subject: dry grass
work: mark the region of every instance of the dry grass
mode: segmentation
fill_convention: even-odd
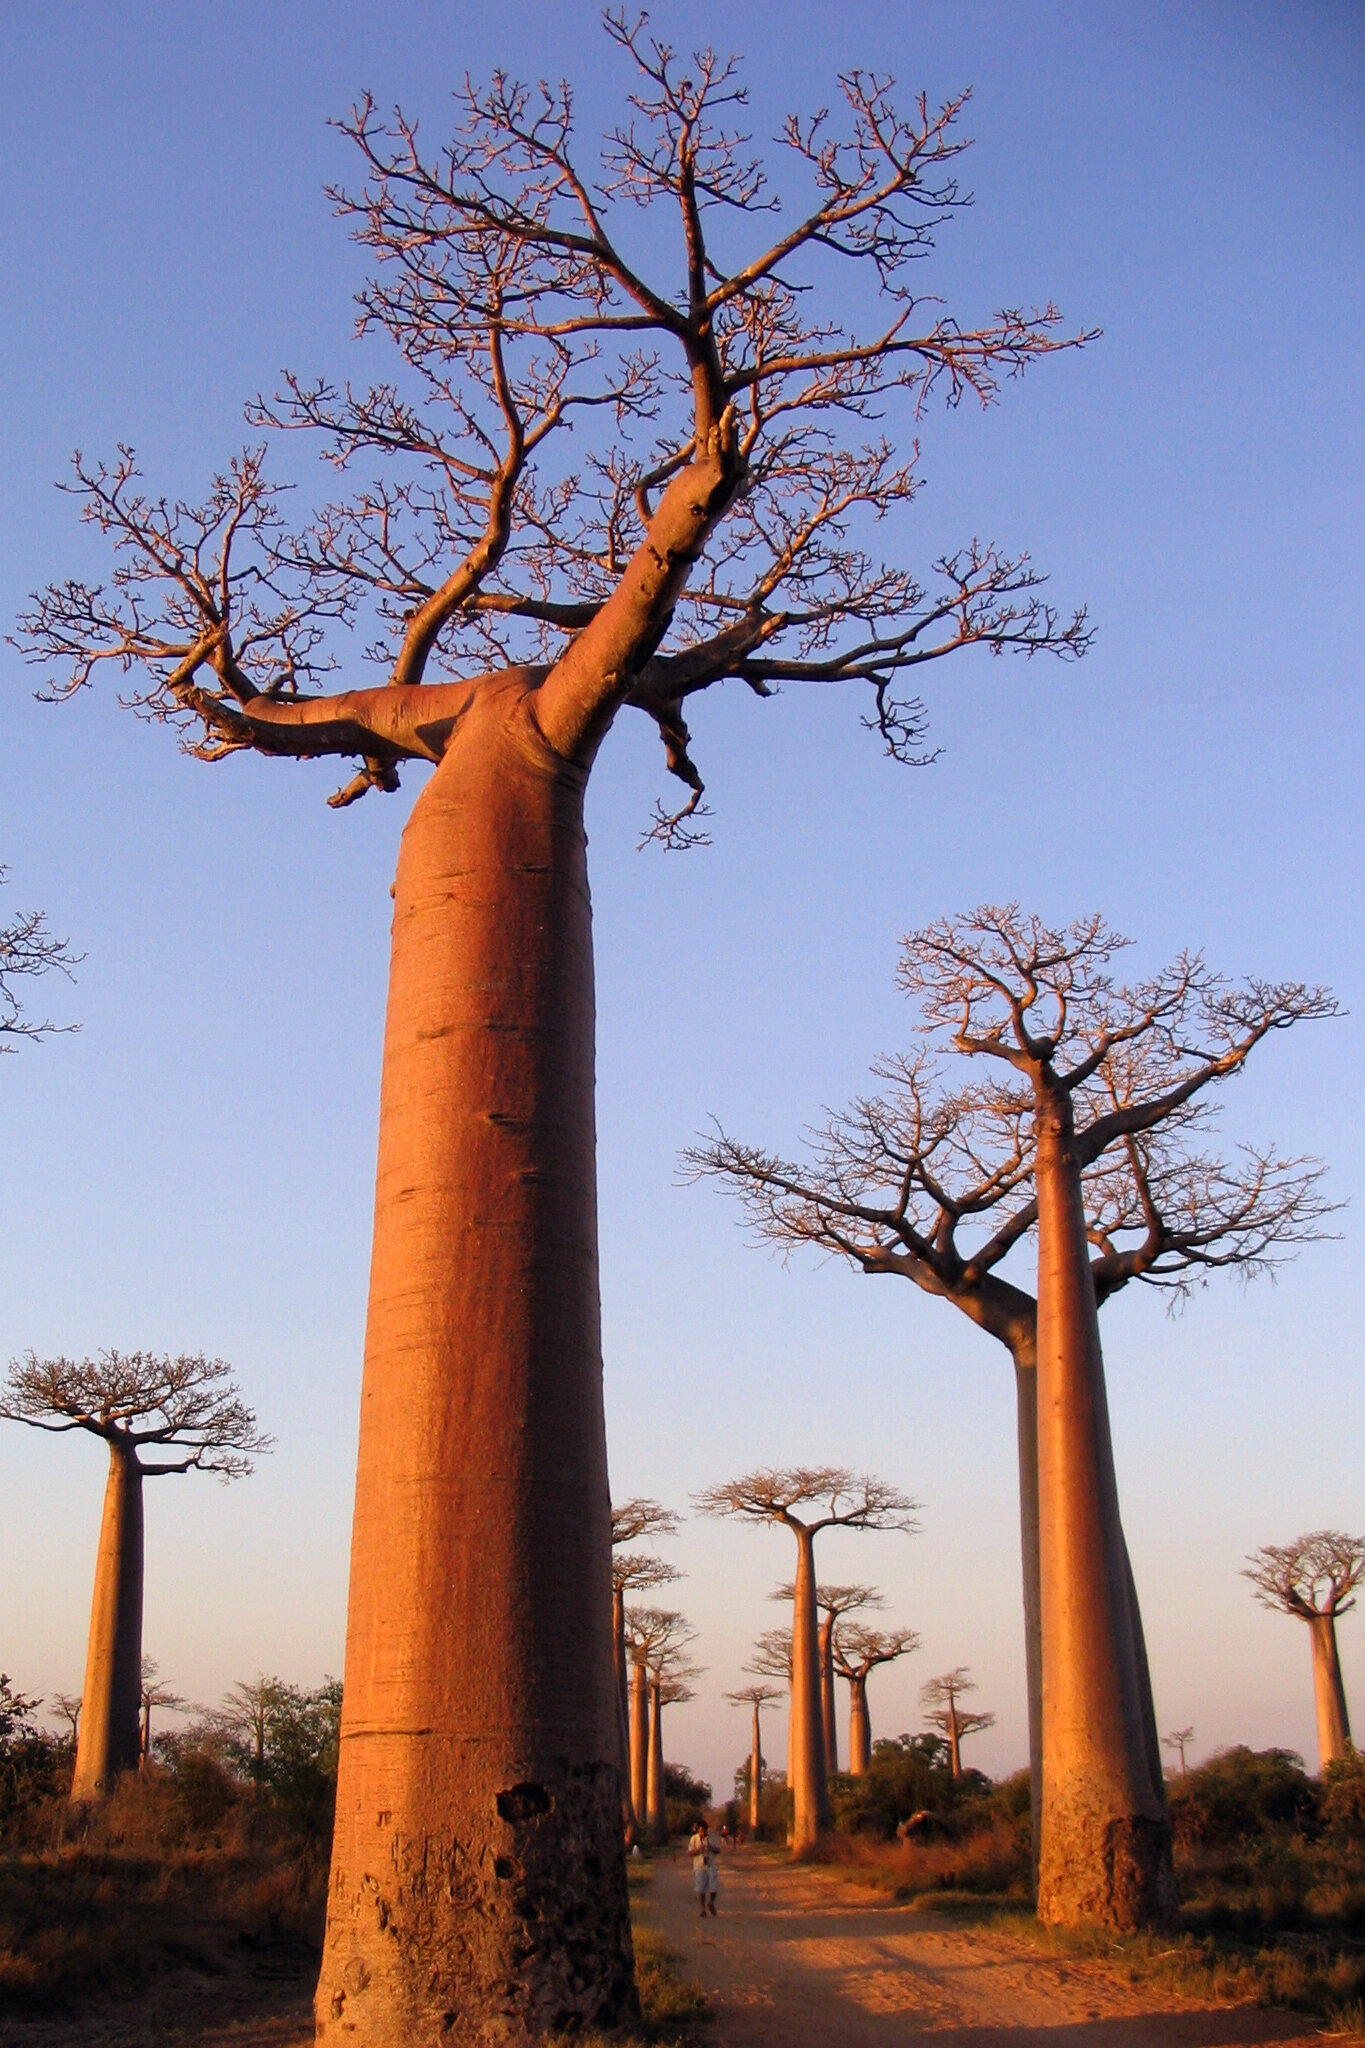
[[[925,1895],[982,1895],[1028,1901],[1030,1876],[1028,1845],[1017,1828],[1002,1821],[972,1833],[960,1840],[901,1846],[858,1835],[831,1835],[808,1859],[832,1866],[857,1883],[900,1900],[915,1900]]]

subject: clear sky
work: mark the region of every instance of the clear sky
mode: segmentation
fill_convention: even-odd
[[[1104,339],[1008,388],[998,410],[926,422],[923,495],[888,543],[912,567],[977,534],[1031,550],[1062,602],[1090,604],[1098,640],[1081,666],[963,660],[929,678],[937,766],[912,773],[882,759],[849,694],[714,695],[692,720],[715,814],[713,847],[678,858],[634,849],[663,776],[652,731],[624,717],[595,771],[589,817],[598,944],[602,1273],[613,1486],[685,1507],[690,1489],[759,1462],[837,1460],[884,1474],[920,1497],[923,1534],[831,1542],[826,1571],[874,1578],[925,1648],[871,1689],[875,1732],[917,1727],[917,1684],[965,1662],[999,1720],[975,1759],[1003,1771],[1025,1756],[1010,1372],[1002,1352],[904,1285],[749,1249],[724,1194],[678,1183],[677,1152],[708,1119],[783,1147],[909,1029],[892,981],[898,936],[939,913],[1012,896],[1058,920],[1101,907],[1154,967],[1186,943],[1229,970],[1331,982],[1353,1014],[1271,1044],[1227,1098],[1227,1132],[1327,1157],[1343,1235],[1251,1291],[1216,1282],[1174,1321],[1137,1290],[1104,1312],[1117,1459],[1162,1728],[1194,1723],[1197,1753],[1236,1740],[1313,1750],[1307,1633],[1256,1608],[1237,1570],[1248,1548],[1324,1524],[1364,1528],[1360,1339],[1362,369],[1365,19],[1354,5],[799,4],[660,6],[654,25],[680,46],[715,40],[747,56],[756,136],[829,99],[838,68],[871,65],[936,98],[970,85],[974,211],[949,229],[934,283],[965,316],[1050,297]],[[414,789],[331,814],[335,764],[191,763],[100,691],[50,709],[8,648],[0,651],[5,902],[43,905],[87,959],[48,1005],[83,1028],[0,1062],[0,1349],[203,1348],[231,1359],[279,1449],[242,1485],[170,1479],[150,1497],[146,1646],[180,1690],[206,1701],[259,1668],[309,1682],[340,1666],[392,861]],[[243,436],[240,404],[288,365],[345,374],[357,260],[321,189],[348,174],[345,144],[325,125],[364,87],[440,126],[463,70],[575,77],[584,137],[615,114],[625,77],[587,5],[56,5],[1,13],[0,620],[44,579],[100,566],[55,483],[71,451],[134,442],[158,488],[194,493]],[[29,1691],[79,1687],[102,1481],[99,1446],[0,1429],[0,1665]],[[708,1677],[670,1727],[668,1751],[725,1784],[745,1745],[743,1718],[721,1705],[792,1561],[782,1536],[693,1522],[673,1549]],[[1365,1620],[1343,1625],[1348,1692],[1365,1719]]]

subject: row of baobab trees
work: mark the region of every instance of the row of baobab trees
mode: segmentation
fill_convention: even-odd
[[[593,949],[583,806],[594,763],[619,715],[647,717],[687,798],[648,835],[684,844],[703,806],[686,705],[728,682],[765,701],[788,683],[866,691],[870,725],[894,760],[925,762],[925,712],[908,679],[977,650],[1079,659],[1091,643],[1086,615],[1049,604],[1027,554],[975,539],[930,550],[925,578],[874,552],[877,535],[905,535],[920,496],[918,424],[934,401],[995,403],[1004,381],[1096,338],[1045,304],[975,317],[918,291],[938,230],[969,204],[958,178],[964,99],[898,104],[889,80],[852,70],[825,112],[793,111],[778,131],[784,201],[745,131],[736,65],[704,50],[687,61],[615,13],[604,32],[629,77],[624,117],[584,156],[569,86],[466,83],[443,150],[363,98],[344,121],[360,182],[337,200],[372,268],[359,294],[362,331],[394,350],[389,380],[292,373],[247,408],[254,439],[191,499],[145,486],[132,451],[75,463],[72,489],[111,562],[104,582],[67,574],[36,594],[19,639],[60,701],[117,672],[131,706],[200,760],[341,758],[354,766],[334,806],[395,790],[409,763],[433,770],[407,821],[396,876],[334,1853],[317,2034],[368,2048],[456,2038],[522,2045],[637,2016],[620,1830],[620,1713],[607,1606],[610,1539],[595,1202]],[[1261,1151],[1224,1163],[1201,1151],[1202,1101],[1268,1034],[1333,1011],[1328,996],[1296,983],[1230,985],[1190,955],[1153,981],[1120,987],[1107,968],[1120,942],[1098,918],[1055,931],[1008,908],[929,928],[907,945],[902,975],[937,1040],[994,1078],[943,1085],[928,1050],[892,1064],[881,1095],[833,1126],[804,1168],[721,1137],[695,1163],[740,1187],[764,1227],[946,1299],[1002,1343],[1016,1368],[1032,1757],[1040,1833],[1039,1910],[1048,1920],[1142,1926],[1172,1910],[1170,1851],[1140,1616],[1118,1512],[1097,1312],[1132,1280],[1171,1286],[1220,1263],[1253,1270],[1316,1230],[1316,1167]],[[327,483],[316,509],[293,520],[269,470],[278,437],[303,434],[322,452]],[[813,1580],[798,1557],[792,1705],[816,1748],[805,1648],[814,1630]],[[387,664],[378,683],[332,687],[364,648]]]
[[[748,1796],[750,1828],[757,1830],[765,1764],[761,1735],[761,1710],[790,1693],[787,1779],[795,1804],[791,1846],[808,1849],[830,1823],[829,1778],[840,1770],[835,1690],[836,1675],[849,1685],[849,1773],[861,1777],[870,1767],[873,1746],[867,1688],[872,1672],[918,1649],[920,1638],[912,1628],[880,1629],[849,1618],[883,1606],[882,1594],[869,1585],[820,1584],[814,1579],[814,1537],[822,1529],[912,1530],[914,1502],[881,1482],[838,1467],[759,1471],[698,1496],[702,1511],[778,1521],[798,1531],[796,1579],[778,1587],[772,1598],[793,1604],[792,1627],[764,1632],[748,1670],[758,1682],[725,1695],[730,1703],[752,1711]],[[627,1596],[666,1587],[681,1576],[675,1566],[652,1552],[623,1547],[677,1532],[678,1517],[653,1499],[640,1497],[613,1508],[612,1618],[625,1841],[667,1838],[663,1708],[693,1698],[691,1683],[701,1672],[689,1656],[695,1637],[680,1611],[631,1602]],[[967,1735],[993,1725],[993,1715],[970,1712],[960,1702],[973,1687],[965,1666],[927,1681],[921,1695],[931,1724],[945,1736],[954,1778],[961,1776],[961,1742]],[[820,1512],[797,1519],[795,1509],[813,1503]]]

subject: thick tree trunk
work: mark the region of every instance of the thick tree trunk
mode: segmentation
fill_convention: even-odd
[[[1028,1716],[1032,1876],[1035,1893],[1042,1837],[1043,1791],[1043,1743],[1041,1594],[1039,1546],[1037,1371],[1035,1346],[1013,1347],[1016,1387],[1017,1443],[1026,1683]]]
[[[1336,1638],[1334,1615],[1329,1612],[1316,1615],[1310,1622],[1320,1772],[1346,1754],[1351,1748],[1350,1728]]]
[[[812,1532],[792,1525],[798,1549],[793,1605],[791,1700],[788,1776],[793,1795],[792,1847],[797,1854],[814,1846],[829,1823],[829,1805],[822,1716],[815,1570]]]
[[[649,1684],[647,1670],[642,1660],[633,1663],[630,1728],[630,1781],[632,1809],[639,1825],[643,1826],[647,1815],[649,1734]]]
[[[948,1734],[950,1753],[950,1767],[952,1779],[957,1780],[961,1778],[960,1729],[955,1705],[950,1703],[948,1711]]]
[[[753,1709],[749,1786],[749,1822],[751,1835],[756,1839],[760,1825],[760,1807],[764,1762],[761,1746],[760,1713],[759,1705],[755,1702]]]
[[[821,1711],[827,1775],[837,1775],[839,1768],[837,1738],[836,1705],[833,1660],[833,1618],[826,1615],[820,1625],[818,1636],[821,1688]]]
[[[609,1503],[602,1404],[595,1197],[591,927],[582,810],[585,774],[557,758],[540,736],[522,675],[474,691],[404,832],[396,883],[335,1831],[324,1957],[316,2004],[319,2039],[353,2048],[527,2045],[557,2031],[614,2025],[637,2011],[626,1898],[611,1641]]]
[[[1043,1675],[1043,1827],[1038,1885],[1038,1914],[1047,1924],[1094,1924],[1129,1930],[1168,1922],[1176,1909],[1165,1792],[1152,1780],[1148,1732],[1152,1712],[1119,1512],[1095,1297],[1089,1266],[1080,1176],[1071,1148],[1070,1102],[1045,1097],[1039,1102],[1036,1183],[1038,1194],[1038,1444]]]
[[[98,1548],[77,1752],[71,1797],[77,1803],[106,1797],[118,1773],[138,1767],[141,1751],[141,1672],[144,1557],[143,1474],[133,1447],[112,1440]]]
[[[650,1840],[656,1845],[666,1844],[668,1837],[666,1805],[665,1770],[662,1731],[662,1704],[659,1681],[653,1681],[650,1687],[650,1720],[647,1786],[647,1815]]]
[[[612,1634],[613,1668],[616,1686],[616,1707],[618,1763],[621,1792],[621,1820],[624,1843],[629,1847],[635,1839],[637,1822],[631,1794],[631,1769],[629,1723],[629,1683],[626,1638],[624,1589],[614,1587],[612,1602]]]
[[[850,1774],[856,1776],[867,1774],[871,1758],[871,1735],[865,1675],[849,1679],[850,1691],[849,1735]]]

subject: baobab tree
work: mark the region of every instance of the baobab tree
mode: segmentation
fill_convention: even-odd
[[[761,1740],[761,1711],[764,1706],[784,1697],[784,1689],[760,1682],[724,1695],[728,1703],[750,1708],[752,1719],[748,1793],[750,1833],[756,1837],[760,1826],[760,1804],[765,1764]]]
[[[970,1679],[968,1667],[956,1667],[951,1671],[929,1679],[921,1689],[921,1704],[930,1710],[925,1714],[929,1724],[943,1734],[948,1742],[951,1774],[955,1780],[962,1776],[961,1742],[967,1735],[988,1729],[996,1723],[994,1714],[964,1710],[959,1703],[965,1695],[977,1690],[975,1682]]]
[[[683,1660],[680,1652],[689,1635],[681,1640],[671,1652],[666,1652],[650,1671],[650,1740],[647,1785],[647,1819],[650,1838],[657,1845],[666,1844],[668,1837],[666,1767],[662,1728],[662,1711],[666,1705],[685,1702],[696,1697],[689,1680],[700,1674],[701,1668]]]
[[[1010,905],[932,927],[906,942],[900,982],[921,1000],[925,1045],[876,1067],[887,1092],[861,1100],[813,1136],[810,1163],[796,1164],[722,1134],[685,1155],[694,1170],[720,1175],[738,1190],[763,1237],[836,1250],[868,1274],[897,1274],[956,1307],[1009,1350],[1015,1369],[1026,1646],[1040,1913],[1047,1919],[1134,1927],[1168,1917],[1173,1901],[1164,1783],[1140,1614],[1118,1513],[1098,1336],[1097,1307],[1134,1279],[1181,1294],[1220,1267],[1254,1276],[1322,1234],[1321,1163],[1247,1146],[1232,1163],[1200,1149],[1212,1113],[1203,1091],[1237,1073],[1267,1034],[1337,1010],[1329,995],[1301,984],[1229,983],[1190,955],[1145,985],[1117,988],[1107,964],[1127,943],[1095,917],[1056,932]],[[933,1042],[943,1037],[953,1051],[1005,1065],[1015,1078],[945,1086]],[[1030,1239],[1037,1245],[1038,1294],[999,1270]],[[1066,1499],[1084,1500],[1096,1548],[1061,1510]],[[1070,1247],[1071,1266],[1054,1263],[1058,1245]]]
[[[248,1474],[254,1457],[270,1450],[273,1441],[259,1430],[224,1361],[186,1353],[175,1357],[108,1350],[78,1362],[62,1357],[42,1361],[33,1353],[12,1362],[0,1396],[0,1417],[56,1434],[84,1429],[108,1445],[109,1464],[98,1550],[72,1798],[79,1803],[105,1797],[119,1772],[137,1768],[141,1753],[142,1637],[144,1529],[143,1480],[205,1470],[226,1481]]]
[[[629,1675],[626,1635],[625,1604],[627,1593],[654,1589],[675,1581],[680,1575],[677,1568],[647,1553],[622,1551],[619,1546],[654,1536],[676,1534],[678,1517],[651,1498],[637,1497],[611,1509],[612,1570],[612,1644],[618,1708],[618,1745],[622,1792],[622,1822],[627,1842],[632,1841],[641,1816],[633,1804],[630,1742]]]
[[[67,1723],[70,1731],[70,1745],[74,1753],[78,1743],[81,1702],[80,1696],[58,1692],[51,1695],[51,1704]]]
[[[152,1711],[157,1707],[173,1711],[189,1710],[191,1703],[181,1696],[167,1683],[158,1679],[159,1666],[154,1659],[144,1656],[141,1660],[140,1687],[140,1707],[139,1766],[145,1770],[151,1754]]]
[[[1336,1619],[1355,1606],[1354,1590],[1365,1576],[1365,1540],[1336,1530],[1322,1530],[1303,1535],[1287,1546],[1265,1546],[1250,1557],[1242,1575],[1250,1580],[1262,1605],[1305,1621],[1310,1629],[1320,1770],[1341,1758],[1353,1747],[1336,1638]]]
[[[835,1775],[839,1770],[834,1678],[833,1638],[836,1625],[843,1615],[869,1607],[880,1607],[883,1603],[881,1595],[872,1588],[864,1586],[819,1586],[816,1590],[816,1605],[820,1617],[817,1637],[821,1690],[821,1716],[827,1775]],[[794,1581],[776,1588],[771,1598],[793,1602],[795,1595]]]
[[[670,1643],[685,1624],[682,1615],[675,1610],[631,1606],[626,1609],[626,1631],[632,1670],[630,1709],[630,1794],[633,1813],[640,1824],[647,1820],[650,1741],[651,1665],[656,1652]]]
[[[396,789],[404,762],[434,767],[405,828],[396,879],[333,1875],[317,2019],[364,2048],[485,2021],[511,2042],[633,2013],[605,1578],[609,1511],[602,1409],[594,1157],[592,951],[582,803],[596,754],[623,705],[652,720],[687,801],[650,828],[667,845],[694,835],[703,792],[684,713],[689,697],[730,680],[765,698],[787,680],[865,688],[873,726],[895,759],[925,760],[923,707],[903,694],[911,672],[969,649],[1081,655],[1088,627],[1045,602],[1028,556],[976,541],[942,552],[924,580],[867,552],[867,535],[918,493],[914,421],[935,398],[993,403],[1003,380],[1088,337],[1062,333],[1055,307],[962,317],[914,290],[938,227],[967,203],[955,176],[963,98],[898,111],[887,82],[856,72],[840,81],[840,114],[789,117],[777,143],[796,199],[784,209],[737,125],[745,96],[733,66],[704,52],[685,65],[614,14],[605,29],[631,70],[630,111],[593,164],[578,152],[569,88],[465,84],[450,143],[428,155],[413,123],[363,100],[340,125],[358,154],[360,185],[337,200],[374,267],[359,296],[361,330],[397,348],[395,376],[370,388],[298,374],[248,409],[266,444],[241,452],[193,502],[144,486],[132,451],[75,466],[73,490],[115,554],[110,586],[59,580],[34,600],[24,642],[67,697],[110,668],[137,676],[129,700],[200,759],[344,757],[359,764],[333,804]],[[270,435],[309,432],[342,477],[333,501],[291,530],[268,471]],[[387,664],[379,686],[328,690],[326,671],[368,647]],[[882,307],[856,336],[845,319],[853,300]]]
[[[1163,1746],[1178,1751],[1180,1775],[1183,1779],[1187,1774],[1186,1748],[1194,1736],[1195,1730],[1192,1725],[1171,1732],[1162,1738]]]
[[[820,1532],[833,1527],[914,1533],[917,1502],[880,1479],[831,1467],[762,1468],[695,1495],[695,1506],[707,1515],[780,1523],[793,1534],[798,1549],[793,1602],[788,1778],[793,1794],[792,1848],[798,1854],[812,1847],[831,1821],[822,1719],[814,1541]]]
[[[57,1032],[78,1029],[73,1025],[59,1026],[49,1021],[38,1022],[27,1017],[19,983],[56,971],[70,979],[80,957],[71,952],[67,942],[52,934],[43,911],[17,912],[7,923],[0,924],[0,1053],[17,1051],[17,1039],[35,1039]],[[0,886],[8,879],[8,869],[0,865]]]
[[[918,1649],[921,1637],[912,1629],[882,1630],[842,1620],[834,1632],[832,1644],[833,1668],[849,1684],[849,1771],[852,1776],[865,1775],[871,1764],[872,1740],[866,1687],[872,1671]]]

